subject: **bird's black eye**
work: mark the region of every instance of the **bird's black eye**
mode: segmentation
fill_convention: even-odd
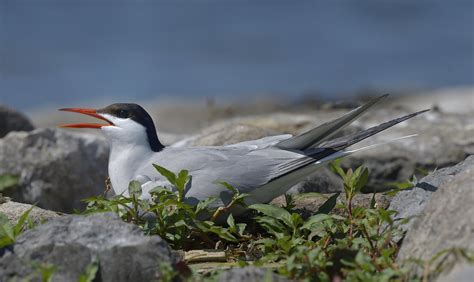
[[[123,118],[128,118],[129,114],[128,116],[128,111],[124,110],[125,109],[120,109],[119,111],[118,109],[117,115],[118,117]]]

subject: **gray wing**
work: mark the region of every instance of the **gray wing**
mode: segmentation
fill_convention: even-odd
[[[135,174],[135,178],[141,182],[145,193],[156,186],[162,186],[168,182],[152,167],[153,162],[176,173],[183,169],[188,170],[191,176],[190,187],[186,194],[187,199],[203,200],[212,196],[221,198],[224,203],[230,196],[229,190],[215,181],[226,181],[242,193],[248,193],[265,184],[271,179],[275,178],[278,173],[278,167],[283,163],[303,157],[305,155],[272,147],[256,148],[251,143],[230,146],[216,147],[167,148],[151,157],[144,166],[138,169]],[[267,146],[270,142],[262,142]]]

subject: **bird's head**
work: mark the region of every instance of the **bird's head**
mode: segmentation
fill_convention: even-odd
[[[59,110],[79,113],[91,116],[106,122],[104,123],[89,123],[67,124],[60,126],[68,128],[88,128],[101,129],[112,142],[117,142],[135,145],[144,144],[148,144],[151,150],[156,152],[162,150],[163,146],[158,139],[153,121],[150,115],[139,105],[131,103],[116,103],[101,109],[75,108],[64,108]]]

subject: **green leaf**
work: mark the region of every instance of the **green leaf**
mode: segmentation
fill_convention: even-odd
[[[244,223],[239,223],[237,225],[236,223],[237,230],[237,232],[241,237],[244,233],[245,229],[247,225]]]
[[[167,169],[163,167],[156,164],[153,164],[154,168],[164,177],[173,185],[176,186],[176,178],[177,178],[175,174]]]
[[[178,176],[176,180],[176,187],[179,191],[181,189],[184,191],[186,183],[188,182],[189,178],[189,174],[188,170],[181,170],[178,175]]]
[[[340,165],[341,161],[341,159],[337,159],[335,160],[328,165],[330,165],[330,169],[335,173],[339,175],[341,178],[345,179],[345,174],[343,170]]]
[[[13,228],[14,235],[15,237],[19,235],[23,229],[26,222],[29,216],[29,215],[33,208],[33,205],[32,207],[25,211],[20,217],[17,223]]]
[[[207,209],[209,205],[217,200],[217,198],[215,197],[210,197],[203,201],[201,201],[197,204],[195,213],[198,214],[203,211]]]
[[[19,180],[20,180],[20,176],[11,174],[3,174],[1,175],[0,176],[0,192],[2,192],[18,184]]]
[[[277,233],[281,233],[286,231],[288,229],[277,219],[272,217],[266,216],[261,216],[263,217],[258,217],[257,216],[256,221],[269,232],[276,236]]]
[[[374,192],[371,199],[370,205],[370,209],[374,209],[376,206],[376,193]]]
[[[363,187],[367,184],[369,177],[368,169],[360,167],[360,169],[363,171],[359,173],[358,174],[355,185],[354,184],[356,193],[357,192],[360,192]]]
[[[283,222],[289,227],[292,227],[293,225],[291,214],[287,211],[285,209],[268,204],[253,204],[248,207],[249,209],[253,209],[258,211],[262,213],[267,216],[269,216],[282,221]]]
[[[222,239],[232,242],[236,242],[238,241],[227,229],[220,226],[214,226],[210,227],[209,231],[217,235]]]
[[[142,194],[142,189],[140,181],[134,180],[130,182],[128,188],[129,195],[132,197],[139,198]]]
[[[230,191],[235,195],[235,194],[239,194],[239,191],[230,184],[228,182],[224,181],[215,181],[216,184],[219,184],[223,186]]]
[[[227,224],[228,224],[230,228],[235,229],[235,221],[233,216],[231,215],[233,214],[229,214],[228,218],[227,219]]]
[[[318,209],[317,214],[327,214],[333,210],[336,205],[337,201],[338,196],[339,198],[340,192],[337,193],[333,195],[321,205]]]
[[[306,221],[302,226],[301,228],[304,229],[311,230],[312,226],[318,223],[320,223],[326,220],[331,219],[332,219],[332,217],[326,214],[320,213],[322,214],[317,214],[312,216],[306,220]]]
[[[99,264],[95,259],[92,263],[87,266],[83,274],[80,275],[78,281],[81,282],[93,282],[95,279],[99,268]]]

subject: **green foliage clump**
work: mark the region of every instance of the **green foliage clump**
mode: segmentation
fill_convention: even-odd
[[[394,211],[377,206],[374,193],[369,207],[354,206],[353,201],[367,184],[369,173],[365,167],[343,170],[337,161],[331,164],[331,169],[342,178],[344,189],[344,200],[340,199],[339,194],[332,195],[310,216],[306,218],[295,209],[295,198],[290,195],[285,195],[286,206],[280,207],[269,204],[254,204],[247,207],[249,211],[244,218],[235,218],[228,212],[235,206],[245,206],[244,200],[247,195],[243,194],[226,182],[219,182],[233,194],[232,201],[220,207],[211,207],[218,199],[210,198],[192,206],[185,202],[186,187],[190,179],[188,171],[183,170],[176,174],[158,165],[153,166],[173,187],[156,187],[150,191],[151,200],[141,200],[142,191],[140,183],[132,181],[128,189],[129,196],[119,195],[107,200],[102,196],[87,199],[88,206],[85,213],[113,211],[125,221],[137,224],[147,234],[156,234],[161,236],[175,249],[185,250],[215,248],[226,250],[227,260],[241,265],[272,266],[275,271],[284,276],[301,281],[331,281],[335,280],[356,281],[417,281],[427,277],[429,273],[422,277],[410,272],[412,268],[395,262],[399,247],[394,238],[401,238],[402,232],[393,221]],[[398,191],[411,187],[411,182],[394,184],[395,192],[386,192],[392,195]],[[164,273],[168,280],[172,280],[181,274],[168,267]],[[194,274],[191,280],[201,279]],[[413,262],[418,266],[427,262]]]
[[[7,217],[2,213],[0,213],[0,250],[15,243],[16,238],[19,234],[25,230],[34,226],[34,222],[28,217],[32,209],[30,208],[22,214],[16,224],[11,223]]]
[[[17,185],[20,179],[21,178],[17,175],[9,174],[3,174],[1,175],[0,176],[0,193],[6,193],[10,192],[11,189]]]
[[[240,238],[244,236],[245,224],[241,223],[235,224],[231,215],[227,220],[229,229],[217,224],[215,222],[236,205],[243,205],[245,194],[241,194],[226,182],[218,182],[234,194],[231,200],[226,206],[211,208],[210,205],[215,202],[218,198],[210,198],[195,205],[190,205],[184,202],[186,186],[190,178],[188,171],[183,170],[176,174],[160,166],[155,164],[155,169],[168,180],[174,189],[169,189],[165,187],[156,187],[150,191],[151,200],[141,200],[142,190],[140,183],[132,180],[128,188],[129,196],[120,195],[107,199],[103,196],[93,197],[85,200],[88,204],[85,214],[97,212],[115,212],[125,221],[139,225],[147,235],[159,235],[166,240],[175,249],[189,249],[199,247],[213,248],[219,240],[238,244]],[[210,218],[207,220],[200,220],[200,218]]]

